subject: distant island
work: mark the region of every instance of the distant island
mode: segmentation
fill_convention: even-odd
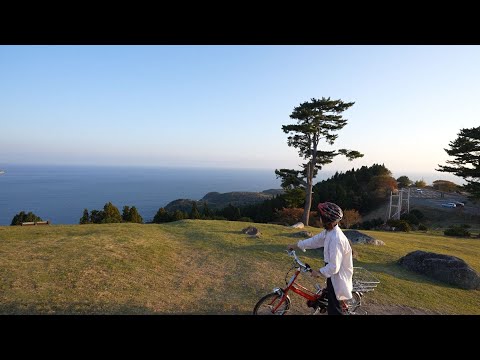
[[[228,193],[211,192],[207,193],[201,200],[183,199],[178,199],[171,202],[165,206],[165,210],[172,212],[179,210],[189,212],[192,208],[192,203],[195,202],[199,208],[205,201],[209,208],[213,210],[221,209],[226,207],[230,204],[237,207],[259,203],[272,198],[275,196],[283,193],[283,189],[269,189],[261,192],[226,192]]]

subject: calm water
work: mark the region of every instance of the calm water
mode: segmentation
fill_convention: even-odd
[[[125,205],[136,206],[145,221],[151,220],[159,208],[176,199],[185,198],[200,200],[207,192],[258,191],[280,187],[280,181],[275,177],[274,170],[205,169],[195,168],[155,168],[117,167],[39,166],[2,165],[0,169],[5,170],[5,174],[0,176],[0,225],[10,225],[12,218],[21,211],[31,211],[45,220],[49,220],[55,224],[77,224],[83,213],[83,208],[102,210],[105,203],[110,201],[121,211]]]
[[[0,170],[5,170],[6,174],[0,175],[0,225],[10,225],[12,218],[21,211],[31,211],[45,220],[49,220],[55,224],[77,224],[83,213],[83,208],[101,210],[105,204],[110,201],[121,211],[125,205],[136,206],[145,221],[151,221],[159,208],[174,200],[181,198],[200,200],[207,192],[258,191],[280,188],[280,180],[276,179],[274,170],[207,169],[197,168],[150,168],[128,167],[33,166],[0,164]],[[410,177],[413,181],[422,178],[429,183],[435,179],[449,179],[444,175],[432,175],[432,177],[418,174]],[[320,181],[332,176],[332,172],[322,171],[315,180]]]

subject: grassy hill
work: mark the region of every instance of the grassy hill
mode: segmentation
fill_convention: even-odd
[[[0,314],[149,314],[250,314],[257,300],[276,286],[283,286],[285,274],[292,264],[284,250],[286,245],[299,239],[294,235],[298,230],[277,225],[255,224],[262,233],[261,238],[251,238],[240,231],[250,223],[219,221],[184,220],[160,225],[154,224],[57,225],[38,227],[0,227]],[[480,314],[480,291],[459,289],[407,271],[396,264],[396,260],[407,253],[417,249],[454,255],[463,259],[476,270],[480,272],[480,240],[448,238],[444,236],[420,233],[394,233],[365,231],[370,235],[385,242],[385,246],[355,245],[361,260],[353,262],[355,266],[363,266],[372,272],[381,282],[375,292],[366,294],[365,301],[372,304],[399,305],[434,311],[444,314]],[[314,250],[299,255],[311,265],[319,267],[323,262]],[[292,293],[293,306],[305,301]],[[319,229],[306,227],[315,234]],[[311,284],[311,279],[305,279],[305,284]]]

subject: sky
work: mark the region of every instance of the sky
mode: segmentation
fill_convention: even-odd
[[[460,129],[480,126],[480,46],[315,45],[271,46],[262,45],[126,46],[31,46],[0,46],[0,166],[11,164],[48,164],[204,167],[276,169],[281,167],[298,169],[302,161],[295,149],[287,146],[287,137],[281,126],[296,123],[289,116],[295,107],[312,98],[329,97],[356,104],[342,114],[349,122],[338,134],[334,147],[321,142],[320,149],[330,150],[343,148],[359,150],[365,157],[350,162],[340,156],[323,168],[327,172],[342,171],[376,163],[385,165],[396,176],[407,175],[414,180],[430,176],[462,183],[461,179],[435,170],[449,158],[444,149],[456,138]]]

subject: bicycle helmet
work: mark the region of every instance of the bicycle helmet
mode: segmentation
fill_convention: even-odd
[[[318,208],[322,221],[324,224],[340,221],[343,217],[343,212],[341,208],[337,205],[333,203],[329,202],[319,203]]]

